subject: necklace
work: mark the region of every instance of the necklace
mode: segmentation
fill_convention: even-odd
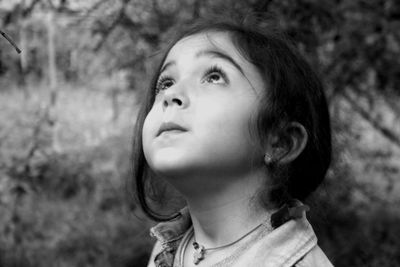
[[[193,259],[194,264],[196,265],[205,258],[205,253],[208,251],[212,251],[221,249],[229,247],[239,242],[262,226],[265,223],[261,223],[238,239],[232,242],[225,245],[220,246],[212,248],[206,248],[202,245],[199,244],[196,240],[194,234],[193,237],[194,241],[192,244],[194,248]]]

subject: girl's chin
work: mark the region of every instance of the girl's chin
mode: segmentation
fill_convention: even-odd
[[[152,166],[151,164],[150,167],[158,176],[164,178],[168,180],[170,179],[177,180],[181,179],[190,180],[193,178],[200,176],[204,173],[205,169],[204,165],[201,165],[199,162],[191,161],[187,158],[186,159],[174,160],[170,159],[162,161],[152,162]]]
[[[158,153],[152,157],[150,165],[151,166],[153,170],[160,170],[158,171],[167,170],[165,171],[183,168],[187,163],[187,157],[184,157],[184,155],[179,155],[176,153]]]
[[[172,177],[174,176],[187,174],[188,170],[193,168],[189,162],[183,158],[181,158],[170,156],[172,157],[166,158],[154,158],[150,164],[151,169],[157,174],[161,176],[168,177]]]

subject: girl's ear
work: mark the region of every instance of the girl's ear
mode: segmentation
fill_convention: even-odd
[[[306,130],[303,125],[297,122],[290,122],[277,134],[272,136],[269,141],[268,147],[266,150],[266,155],[265,159],[267,162],[267,158],[272,159],[270,160],[279,164],[286,164],[291,162],[295,160],[301,153],[304,149],[307,143],[308,139],[308,135]]]

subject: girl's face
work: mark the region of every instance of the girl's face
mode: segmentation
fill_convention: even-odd
[[[193,35],[185,38],[176,43],[170,51],[161,69],[154,103],[144,122],[143,131],[143,148],[146,159],[151,169],[161,176],[170,177],[174,179],[196,177],[200,177],[203,182],[205,177],[229,177],[243,175],[244,172],[249,172],[257,164],[262,165],[263,155],[255,140],[251,138],[249,131],[250,121],[256,117],[256,113],[265,85],[261,76],[255,66],[244,59],[233,45],[228,34],[210,32]]]

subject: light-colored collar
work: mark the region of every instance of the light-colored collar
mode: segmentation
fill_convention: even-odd
[[[269,263],[264,262],[262,266],[291,266],[300,259],[317,244],[317,239],[314,232],[305,215],[305,211],[308,211],[308,206],[304,205],[299,200],[294,200],[291,204],[281,207],[277,212],[272,215],[271,220],[275,220],[271,224],[276,227],[268,236],[265,242],[258,243],[257,248],[252,249],[253,259],[260,262],[267,258]],[[167,264],[163,266],[172,266],[175,254],[182,238],[187,231],[192,225],[188,208],[186,207],[179,211],[178,217],[170,221],[160,223],[150,229],[151,236],[155,237],[161,245],[162,249],[155,258],[155,262],[162,262]]]
[[[179,211],[178,217],[170,221],[158,223],[158,224],[150,229],[150,235],[158,240],[162,245],[164,247],[168,246],[168,244],[177,240],[181,239],[186,231],[190,228],[191,224],[191,220],[188,208],[185,207]]]

